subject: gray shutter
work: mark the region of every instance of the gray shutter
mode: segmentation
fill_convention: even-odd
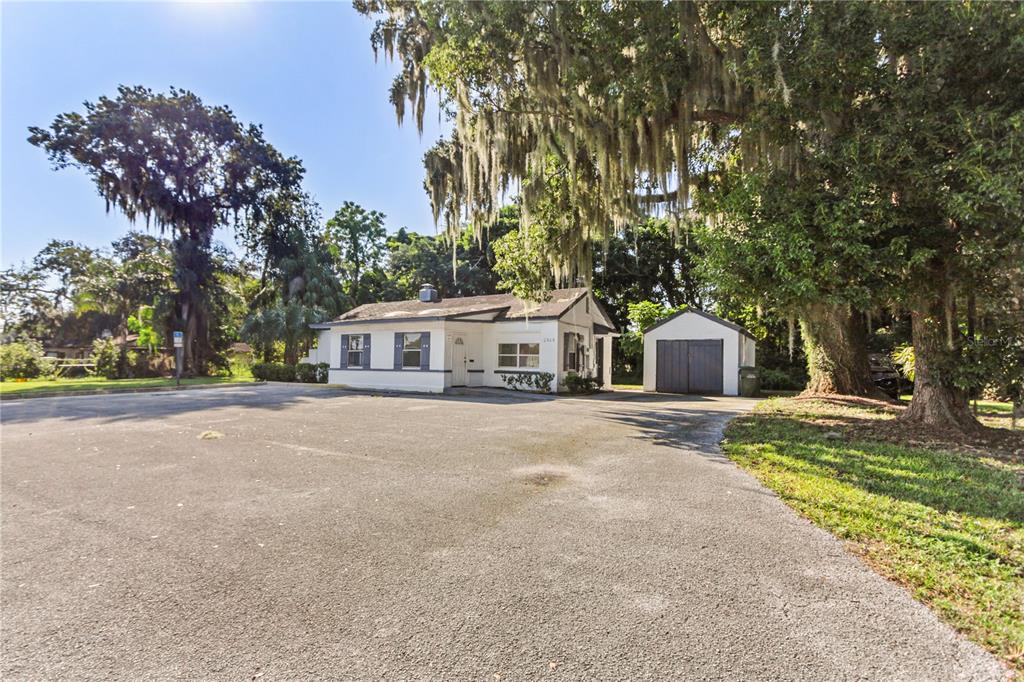
[[[420,370],[429,370],[430,366],[430,332],[421,332],[421,357]]]
[[[568,371],[572,369],[569,365],[570,349],[570,345],[572,342],[572,332],[563,332],[563,361],[562,365],[563,371]]]
[[[404,337],[403,333],[399,332],[395,332],[394,337],[394,369],[398,370],[402,369]]]
[[[362,367],[364,369],[370,369],[371,340],[371,334],[367,333],[363,335]]]
[[[341,350],[339,368],[344,369],[348,368],[348,359],[349,337],[348,335],[341,335],[340,340]]]

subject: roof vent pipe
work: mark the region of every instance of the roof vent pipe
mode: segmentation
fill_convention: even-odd
[[[439,301],[440,297],[435,287],[431,284],[424,284],[420,286],[419,295],[419,301],[423,303],[434,303]]]

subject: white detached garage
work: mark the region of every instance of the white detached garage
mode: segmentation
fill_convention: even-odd
[[[740,367],[755,367],[755,339],[748,331],[733,323],[700,310],[689,309],[673,315],[644,330],[644,363],[643,386],[645,391],[729,395],[740,395]]]

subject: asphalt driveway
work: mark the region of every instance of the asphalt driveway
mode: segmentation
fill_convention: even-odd
[[[872,573],[830,536],[800,519],[765,489],[717,453],[722,424],[751,403],[738,399],[511,400],[492,396],[372,397],[313,386],[255,386],[174,393],[41,399],[2,404],[2,654],[0,674],[4,679],[166,678],[289,679],[301,678],[480,679],[588,678],[869,679],[998,679],[1003,671],[992,658],[956,635],[903,590]]]

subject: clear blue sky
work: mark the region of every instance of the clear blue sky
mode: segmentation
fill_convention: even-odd
[[[130,228],[119,214],[105,214],[104,204],[83,172],[75,169],[52,171],[43,151],[26,143],[28,125],[48,125],[58,113],[82,109],[81,102],[114,93],[118,84],[141,84],[160,91],[174,86],[195,91],[206,103],[229,105],[243,122],[262,123],[267,139],[285,154],[301,157],[307,170],[305,185],[329,216],[346,199],[386,213],[389,231],[404,226],[419,232],[434,232],[429,206],[423,187],[422,153],[442,134],[435,107],[429,110],[422,141],[411,121],[398,128],[387,94],[397,65],[375,61],[368,41],[372,23],[354,11],[349,2],[265,3],[15,3],[2,1],[2,176],[0,186],[3,267],[29,259],[50,239],[68,239],[103,247]]]

